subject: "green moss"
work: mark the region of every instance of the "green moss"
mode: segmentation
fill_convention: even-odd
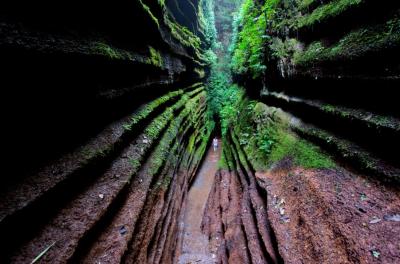
[[[190,136],[188,146],[187,148],[189,152],[192,152],[194,147],[195,141],[196,138],[194,134]]]
[[[230,127],[237,119],[239,112],[241,102],[244,95],[244,90],[236,85],[231,85],[228,87],[224,87],[226,88],[218,92],[224,94],[218,99],[220,99],[219,114],[218,112],[221,122],[221,126],[222,134],[225,135]]]
[[[257,169],[262,170],[266,169],[269,154],[274,143],[272,126],[270,117],[266,110],[267,106],[262,103],[250,101],[244,98],[239,108],[240,115],[237,118],[233,123],[235,124],[233,127],[239,143],[243,148],[252,166]]]
[[[332,148],[335,148],[338,154],[342,157],[356,165],[358,167],[368,170],[374,173],[371,175],[380,175],[385,177],[384,180],[390,180],[399,181],[400,170],[399,169],[384,163],[384,162],[358,146],[347,140],[335,137],[328,132],[323,130],[317,129],[313,127],[300,127],[296,129],[298,132],[313,138],[322,142],[324,142]]]
[[[346,10],[354,6],[356,6],[366,1],[364,0],[336,0],[322,6],[316,9],[310,14],[302,17],[298,19],[296,28],[303,28],[301,27],[311,26],[317,22],[320,22],[332,17],[336,16]]]
[[[145,11],[147,13],[157,26],[158,27],[160,26],[159,23],[158,19],[154,16],[149,7],[145,4],[144,4],[142,0],[139,0],[139,2]]]
[[[178,96],[183,94],[183,90],[177,90],[179,91],[175,91],[168,93],[168,94],[161,97],[144,106],[136,113],[132,116],[130,122],[126,124],[123,125],[124,129],[127,130],[131,130],[133,126],[140,122],[140,121],[144,119],[152,112],[157,108],[167,102]]]
[[[327,104],[323,106],[322,105],[322,110],[329,113],[334,113],[335,111],[335,107],[332,105]]]
[[[155,119],[150,126],[145,129],[145,134],[151,139],[156,138],[160,132],[163,127],[174,117],[173,112],[174,112],[172,107],[170,107],[165,110],[163,114]]]
[[[111,59],[122,59],[123,57],[121,53],[116,49],[112,47],[105,43],[99,42],[98,42],[94,44],[93,52],[98,53],[107,57]]]
[[[91,54],[101,55],[110,59],[115,60],[122,60],[135,61],[141,63],[147,64],[151,64],[158,67],[163,67],[163,62],[162,57],[159,51],[150,46],[149,47],[149,55],[147,56],[140,55],[126,50],[116,48],[106,43],[102,42],[95,42],[91,44],[91,51],[90,49]]]
[[[380,126],[389,127],[398,131],[400,131],[400,120],[390,117],[386,116],[374,115],[373,114],[371,118],[369,114],[370,119],[368,120],[374,123],[378,126]],[[369,117],[364,118],[365,119]]]
[[[259,102],[254,102],[244,99],[238,110],[241,113],[232,121],[231,126],[234,130],[234,141],[238,149],[242,149],[246,152],[247,159],[246,159],[239,150],[238,154],[238,158],[245,167],[248,159],[256,170],[267,170],[274,164],[279,161],[286,158],[291,158],[295,165],[307,168],[330,168],[335,167],[335,163],[324,153],[316,146],[305,140],[301,139],[291,132],[286,121],[282,117],[278,116],[275,109],[268,107],[264,104]]]
[[[194,48],[196,50],[200,49],[201,43],[201,42],[200,38],[195,35],[195,34],[185,27],[180,25],[177,23],[173,21],[166,15],[165,15],[164,20],[174,38],[176,39],[185,46]],[[199,54],[200,56],[200,52],[196,51],[198,56]],[[165,14],[168,14],[166,11]]]
[[[302,167],[307,168],[331,168],[335,167],[335,163],[316,146],[309,142],[299,138],[287,131],[280,129],[275,137],[276,143],[273,148],[269,156],[270,164],[281,160],[287,157],[292,158],[295,164]]]
[[[183,102],[184,106],[182,110],[179,115],[174,118],[168,111],[169,110],[174,111],[173,107],[169,108],[162,116],[165,116],[159,120],[156,120],[152,123],[155,123],[155,130],[150,129],[146,129],[146,134],[154,138],[154,133],[160,133],[157,129],[161,126],[166,122],[171,121],[171,122],[167,130],[159,144],[158,144],[156,149],[150,158],[151,160],[151,165],[149,171],[149,175],[153,175],[157,173],[160,169],[164,163],[169,154],[170,150],[170,146],[180,132],[182,126],[188,127],[192,127],[196,124],[194,122],[184,123],[183,124],[183,120],[190,116],[197,110],[200,103],[200,98],[205,95],[199,94],[193,98]]]
[[[318,0],[300,0],[300,1],[298,5],[299,9],[302,10],[306,9],[311,5],[317,1]]]
[[[265,33],[267,26],[267,20],[273,16],[275,8],[279,2],[279,0],[267,0],[263,6],[261,6],[252,0],[245,0],[238,15],[235,19],[234,23],[236,27],[241,28],[240,32],[235,37],[235,41],[232,45],[233,53],[231,66],[234,73],[239,74],[243,74],[250,73],[255,78],[260,77],[266,69],[264,58],[265,58],[264,49],[265,44],[268,37]]]
[[[205,41],[207,45],[208,46],[212,48],[215,46],[217,35],[217,31],[215,25],[215,12],[214,14],[215,6],[215,1],[209,0],[200,0],[199,3],[200,6],[199,11],[199,18],[200,24],[203,29],[205,37]]]
[[[235,166],[234,158],[232,153],[232,149],[229,141],[226,140],[226,138],[223,138],[224,146],[225,146],[224,149],[223,149],[226,160],[228,167],[230,170],[234,170]]]
[[[182,122],[191,114],[192,109],[197,109],[195,103],[199,104],[199,99],[196,97],[187,101],[186,100],[186,104],[182,111],[175,118],[171,119],[171,123],[158,144],[155,150],[152,154],[149,159],[151,163],[148,170],[147,175],[150,176],[156,175],[160,171],[168,157],[174,154],[178,148],[179,142],[176,142],[171,151],[171,145],[176,139],[178,135],[182,132],[181,130],[182,126],[189,127],[193,127],[193,123]],[[160,186],[168,186],[170,182],[171,178],[167,177],[160,181],[155,185]],[[188,103],[193,107],[185,107]],[[165,116],[169,117],[169,113]]]
[[[149,166],[149,175],[153,175],[158,172],[162,165],[168,155],[170,149],[168,147],[170,143],[175,139],[181,123],[184,117],[188,115],[188,111],[181,111],[181,114],[175,118],[175,111],[182,109],[189,99],[189,97],[184,95],[179,101],[172,106],[167,108],[162,114],[157,117],[144,129],[143,138],[147,140],[147,142],[143,141],[141,142],[137,141],[137,148],[141,150],[140,154],[129,159],[129,162],[132,167],[131,176],[133,176],[137,172],[140,167],[144,157],[144,155],[150,148],[152,144],[160,135],[166,126],[170,123],[169,127],[163,137],[157,145],[156,149],[153,153],[151,157],[152,166]]]
[[[188,112],[194,108],[190,107],[187,107],[186,105],[198,101],[201,95],[202,94],[198,95],[191,99],[185,94],[184,94],[180,100],[172,106],[167,108],[161,115],[154,119],[150,125],[145,128],[144,133],[146,135],[149,142],[153,141],[154,139],[158,137],[162,130],[170,121],[174,119],[174,112],[184,107],[184,113]]]
[[[166,189],[170,184],[172,180],[172,177],[170,176],[166,176],[161,183],[161,186]]]
[[[82,149],[81,153],[86,161],[94,158],[101,157],[105,157],[109,153],[111,148],[96,148],[92,146],[86,146]]]
[[[203,78],[205,77],[205,73],[204,69],[199,68],[195,68],[194,70],[195,74],[196,72],[199,78]]]
[[[235,153],[233,153],[238,162],[246,169],[244,170],[250,170],[250,164],[248,164],[246,155],[239,143],[239,142],[236,135],[233,133],[232,132],[231,137],[233,142],[236,147],[236,149]]]
[[[279,38],[276,37],[271,40],[269,47],[271,50],[273,56],[278,58],[280,59],[287,58],[291,58],[298,51],[298,47],[299,43],[296,39],[288,39],[284,40],[284,41]]]
[[[170,12],[168,11],[164,0],[159,0],[158,3],[163,11],[164,16],[163,20],[165,24],[169,29],[173,37],[179,41],[182,44],[187,47],[189,47],[193,48],[195,52],[198,57],[201,57],[202,52],[200,52],[201,48],[201,41],[199,37],[197,36],[187,28],[175,22],[173,18],[170,16]]]
[[[204,154],[207,149],[207,148],[211,134],[214,129],[215,125],[214,121],[210,120],[211,119],[206,119],[203,128],[197,138],[201,142],[199,147],[196,150],[193,156],[194,163],[196,163],[200,161],[204,155]]]
[[[298,65],[307,65],[322,61],[327,61],[341,59],[351,59],[360,57],[369,52],[375,52],[396,45],[400,42],[400,19],[397,17],[383,24],[373,27],[361,29],[350,33],[333,46],[327,47],[323,46],[321,42],[315,42],[309,45],[309,46],[305,51],[294,54],[294,62]]]
[[[333,106],[333,105],[326,104],[321,107],[321,108],[323,111],[331,114],[337,115],[344,118],[348,118],[353,116],[353,117],[357,118],[355,114],[350,110],[347,110],[340,107]]]
[[[130,158],[129,161],[130,165],[135,169],[138,169],[140,166],[141,165],[139,160],[135,158]]]
[[[149,64],[156,65],[154,66],[162,67],[163,65],[163,60],[161,55],[160,52],[153,48],[154,47],[149,46],[149,50],[150,56],[148,60],[149,60]]]
[[[96,156],[97,156],[97,151],[91,148],[84,148],[81,153],[82,153],[85,159],[88,160]]]
[[[218,168],[221,169],[228,170],[229,168],[228,163],[225,156],[224,150],[223,148],[221,154],[222,152],[222,154],[218,162]]]
[[[100,54],[107,57],[111,59],[128,60],[133,60],[141,62],[146,64],[150,64],[159,67],[163,67],[163,59],[161,53],[149,45],[149,56],[137,56],[127,51],[118,49],[111,46],[105,43],[101,42],[96,42],[91,50],[96,54]]]
[[[131,130],[134,126],[147,117],[157,108],[176,97],[183,94],[185,92],[182,90],[177,90],[169,93],[159,98],[140,108],[131,118],[130,122],[122,125],[125,130]],[[146,130],[146,133],[151,136],[156,137],[161,129],[165,126],[166,122],[165,122],[168,117],[172,118],[171,113],[183,105],[187,101],[189,97],[195,94],[204,89],[201,85],[201,83],[198,83],[189,88],[193,88],[200,87],[192,91],[188,92],[183,101],[181,101],[160,117],[156,118],[152,123]],[[84,159],[83,163],[94,158],[107,156],[112,149],[112,147],[95,148],[91,146],[86,146],[81,150],[81,154]],[[130,161],[133,167],[140,165],[138,159]]]
[[[307,168],[331,168],[335,167],[334,161],[320,150],[320,148],[305,140],[299,138],[290,132],[282,129],[282,130],[268,139],[273,143],[269,145],[268,155],[260,149],[255,140],[251,140],[248,145],[245,146],[245,150],[248,157],[252,164],[252,166],[258,170],[265,170],[269,168],[277,162],[286,158],[291,158],[295,165]],[[267,133],[264,138],[268,138]]]
[[[322,106],[321,105],[321,109],[326,112],[343,118],[347,118],[357,120],[364,122],[368,127],[377,128],[383,127],[390,128],[396,130],[400,130],[400,123],[398,119],[391,117],[387,116],[377,115],[373,113],[357,109],[351,109],[346,107],[336,106],[327,104]]]

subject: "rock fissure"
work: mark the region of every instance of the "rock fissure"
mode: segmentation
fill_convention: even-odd
[[[0,263],[161,263],[166,264],[213,263],[398,263],[400,259],[400,166],[397,151],[400,147],[400,114],[398,106],[400,30],[400,4],[395,1],[384,3],[373,0],[124,0],[117,4],[95,1],[60,0],[35,2],[11,1],[0,4],[0,56],[2,93],[1,100],[4,141],[2,148],[3,172],[0,178]]]

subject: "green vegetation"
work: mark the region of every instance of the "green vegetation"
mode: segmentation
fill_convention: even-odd
[[[140,166],[140,161],[138,159],[134,158],[130,158],[129,161],[130,165],[134,168],[139,168]]]
[[[123,57],[121,53],[116,49],[105,43],[101,42],[96,42],[98,43],[95,43],[93,50],[96,53],[98,53],[107,57],[111,59],[122,59]]]
[[[175,21],[173,17],[172,18],[169,11],[168,11],[164,0],[159,0],[158,3],[162,11],[163,15],[163,21],[166,26],[167,26],[173,37],[186,47],[193,48],[198,56],[201,56],[202,52],[200,52],[201,48],[201,42],[200,38],[187,28],[179,24]]]
[[[270,48],[272,52],[272,56],[276,57],[277,58],[289,58],[293,56],[297,50],[298,41],[295,39],[287,39],[283,41],[282,39],[276,37],[271,40],[271,43],[269,47]]]
[[[298,5],[300,10],[304,10],[308,8],[311,5],[317,1],[318,0],[299,0],[298,3],[299,1]]]
[[[137,125],[140,121],[144,119],[148,116],[156,109],[166,103],[183,94],[185,92],[182,90],[177,90],[160,97],[153,101],[141,107],[136,113],[132,115],[131,120],[127,123],[123,125],[124,129],[127,130],[131,130],[133,126]],[[188,92],[183,96],[179,102],[181,107],[183,101],[192,96],[195,94],[199,93],[201,91],[205,88],[201,86],[199,87],[200,84],[194,84],[191,88],[196,88],[192,91]]]
[[[319,42],[313,43],[304,52],[301,42],[295,38],[283,37],[276,33],[283,27],[289,28],[298,27],[301,20],[301,27],[334,16],[355,5],[361,4],[362,0],[340,0],[320,5],[312,0],[267,0],[263,2],[251,0],[244,0],[240,8],[236,13],[232,22],[231,44],[229,50],[231,72],[221,64],[226,53],[220,51],[218,43],[214,43],[213,53],[209,56],[211,64],[211,69],[206,87],[210,114],[218,118],[220,123],[225,147],[224,154],[219,163],[220,168],[229,168],[230,157],[237,159],[245,166],[247,161],[240,149],[242,148],[254,168],[260,170],[266,170],[281,160],[288,159],[293,165],[308,168],[334,168],[336,163],[317,146],[310,142],[299,137],[292,131],[286,116],[275,108],[271,108],[261,103],[247,99],[244,91],[238,84],[233,84],[231,74],[246,76],[265,81],[266,64],[270,61],[279,61],[292,67],[326,58],[336,58],[364,48],[363,52],[378,45],[388,45],[397,41],[395,32],[399,32],[397,22],[389,21],[385,26],[385,30],[378,33],[377,28],[371,29],[363,29],[362,34],[353,32],[331,47],[325,47]],[[327,112],[336,114],[337,109],[330,105],[325,105],[320,108]],[[237,147],[238,153],[231,153],[228,137],[232,139]],[[313,10],[310,14],[298,11],[308,9],[312,5]],[[365,49],[364,43],[372,44]],[[218,35],[217,39],[224,39]],[[346,111],[339,114],[347,114]],[[213,57],[215,53],[217,58]]]
[[[225,99],[222,103],[220,107],[221,107],[219,112],[220,116],[221,124],[222,134],[225,135],[228,129],[229,125],[230,125],[234,122],[236,117],[239,114],[239,110],[240,112],[239,106],[244,95],[244,90],[238,87],[238,86],[234,84],[232,85],[231,85],[225,89],[224,98]]]
[[[197,109],[193,106],[198,103],[200,99],[205,96],[202,92],[192,98],[189,97],[188,93],[182,96],[180,100],[173,105],[169,107],[160,115],[153,120],[145,129],[143,134],[145,139],[141,144],[144,150],[149,149],[152,142],[159,137],[164,128],[170,123],[169,128],[166,132],[179,129],[182,119],[192,113],[191,111],[195,111]],[[128,160],[134,170],[136,170],[140,167],[143,156],[143,155],[137,157],[133,157]],[[157,166],[151,166],[158,169],[158,165],[163,162],[166,155],[157,154],[159,155],[154,156],[154,161]],[[162,144],[158,144],[158,151],[168,150],[169,149]],[[182,109],[178,117],[175,117],[174,112]],[[177,132],[175,133],[169,138],[175,138]]]
[[[235,28],[235,33],[231,49],[233,53],[231,65],[233,72],[237,74],[249,74],[256,78],[261,76],[266,69],[265,62],[265,44],[269,37],[266,33],[267,27],[267,20],[271,19],[274,13],[274,8],[279,2],[279,0],[267,0],[263,6],[260,6],[256,1],[250,0],[245,0],[239,12],[235,18],[233,23]],[[238,31],[238,26],[242,27],[240,31]]]
[[[161,54],[157,50],[150,46],[149,47],[150,56],[149,59],[149,64],[152,64],[159,67],[162,67],[163,63],[163,60]]]
[[[151,164],[149,167],[148,175],[150,176],[158,173],[164,163],[170,152],[170,147],[172,143],[176,138],[179,132],[180,127],[183,125],[183,120],[189,115],[196,111],[200,96],[205,96],[203,95],[199,95],[190,100],[186,101],[184,108],[179,115],[172,119],[170,124],[166,132],[160,142],[157,146],[156,149],[150,158]],[[189,126],[193,126],[195,124],[190,122]]]
[[[157,7],[157,11],[162,11],[158,13],[163,15],[160,17],[156,17],[154,10],[152,11],[149,6],[145,4],[143,0],[138,0],[143,9],[149,16],[161,32],[167,29],[175,40],[184,46],[192,50],[197,57],[193,59],[196,60],[198,59],[203,60],[203,52],[201,48],[202,43],[200,38],[186,27],[181,25],[175,21],[175,18],[171,14],[166,5],[164,0],[158,0],[157,2],[159,9]],[[150,50],[150,55],[149,62],[154,65],[158,66],[162,66],[162,61],[154,52],[155,50]],[[162,32],[161,35],[167,42],[171,42],[172,39],[169,37],[166,38]],[[200,22],[202,20],[203,12],[201,12]],[[172,44],[176,45],[177,43]]]
[[[201,41],[201,40],[188,29],[174,22],[167,16],[164,16],[164,21],[171,31],[171,34],[181,43],[187,47],[191,47],[195,49],[200,49]]]
[[[318,3],[314,0],[266,0],[262,2],[251,0],[245,0],[236,15],[233,24],[234,32],[230,49],[232,57],[231,64],[232,72],[238,75],[250,76],[257,79],[265,76],[266,66],[270,61],[278,60],[282,69],[298,66],[309,66],[319,62],[346,59],[352,59],[363,56],[369,52],[373,52],[396,46],[400,41],[400,25],[398,16],[393,17],[384,24],[357,29],[347,34],[337,42],[328,45],[320,41],[316,41],[310,44],[304,49],[303,44],[295,38],[288,38],[288,32],[302,28],[314,26],[319,23],[342,13],[351,8],[355,8],[365,3],[365,0],[335,0],[323,3]],[[308,12],[308,8],[311,4],[315,9]]]
[[[219,49],[220,45],[213,43],[214,51],[210,56],[211,66],[209,78],[206,86],[209,111],[210,115],[218,118],[223,136],[224,154],[219,163],[220,168],[228,168],[230,163],[228,156],[237,159],[244,167],[248,166],[245,155],[249,158],[256,169],[264,170],[270,167],[275,163],[286,158],[292,159],[294,164],[308,168],[329,168],[334,167],[334,163],[314,145],[295,136],[290,130],[287,124],[276,117],[275,112],[271,113],[269,108],[261,103],[246,99],[244,90],[236,84],[232,84],[232,79],[229,70],[225,65],[224,57],[227,54]],[[232,42],[229,49],[231,58],[230,66],[233,73],[250,75],[254,78],[260,78],[266,69],[265,62],[265,44],[272,43],[273,56],[290,58],[296,53],[298,42],[294,39],[283,41],[277,38],[271,38],[266,35],[267,21],[275,15],[275,8],[279,5],[279,0],[267,0],[262,6],[251,0],[245,0],[239,11],[232,22],[233,28],[230,38]],[[230,152],[228,137],[231,138],[236,146],[238,152]],[[212,58],[212,54],[217,54],[217,58]],[[223,40],[226,36],[217,38]]]
[[[314,127],[298,127],[295,132],[301,133],[318,141],[328,146],[336,151],[338,155],[347,160],[351,162],[355,163],[362,168],[373,172],[380,175],[383,175],[389,179],[393,180],[398,181],[399,169],[391,167],[387,164],[383,165],[381,160],[378,159],[370,153],[349,141],[341,138],[336,137],[324,130],[318,129]]]
[[[339,0],[327,1],[305,0],[280,0],[277,4],[273,6],[273,11],[269,21],[268,31],[273,32],[280,32],[284,34],[286,29],[298,30],[302,28],[310,28],[316,25],[340,14],[351,8],[356,7],[366,2],[363,0]],[[310,9],[311,6],[316,9]]]
[[[396,18],[390,20],[384,24],[369,28],[366,28],[354,31],[350,33],[333,46],[326,47],[320,42],[315,42],[309,45],[309,47],[303,52],[299,52],[294,55],[294,61],[296,64],[305,65],[316,62],[334,60],[342,58],[347,58],[349,59],[362,56],[368,52],[380,50],[396,45],[400,42],[400,19],[396,17]]]
[[[279,116],[274,108],[270,108],[260,102],[249,101],[245,99],[241,103],[239,111],[240,113],[232,123],[236,126],[231,126],[238,139],[239,143],[243,148],[252,164],[255,169],[262,170],[266,170],[276,163],[286,158],[291,159],[294,165],[301,166],[305,168],[332,168],[335,166],[334,162],[315,145],[298,137],[291,131],[286,121]]]
[[[233,151],[231,152],[233,157],[237,164],[241,164],[246,171],[248,171],[251,169],[250,166],[247,161],[247,157],[241,146],[240,146],[237,138],[236,135],[232,134],[231,135],[231,139],[233,144],[231,145]]]
[[[172,177],[170,176],[166,176],[166,177],[161,180],[162,181],[157,182],[157,187],[161,187],[165,189],[167,189],[170,184],[172,180]]]
[[[165,66],[164,65],[161,53],[149,45],[149,51],[147,56],[136,54],[132,52],[114,47],[104,42],[94,42],[90,47],[91,54],[100,55],[112,60],[124,60],[140,62],[141,63],[153,65],[161,68]]]
[[[283,130],[278,130],[277,134],[275,135],[275,139],[277,143],[272,150],[269,156],[270,164],[281,160],[287,157],[293,158],[294,164],[306,168],[331,168],[335,167],[335,163],[327,156],[322,153],[320,149],[316,146],[307,141],[300,139],[293,134],[287,131]]]
[[[198,77],[202,79],[203,78],[204,78],[206,74],[205,73],[204,69],[200,68],[196,68],[195,67],[194,72],[197,73]]]
[[[159,23],[158,19],[154,16],[149,7],[145,4],[144,4],[142,0],[139,0],[139,2],[143,8],[150,17],[154,22],[157,26],[158,27],[160,26]]]
[[[173,158],[173,156],[177,154],[179,150],[180,141],[175,139],[179,138],[178,135],[183,134],[190,127],[195,128],[199,121],[198,119],[194,120],[189,117],[198,114],[202,100],[205,96],[204,92],[197,95],[190,99],[188,96],[183,96],[183,98],[174,105],[168,108],[145,129],[145,133],[147,142],[143,142],[149,150],[148,146],[153,141],[160,136],[160,132],[168,125],[166,130],[157,144],[149,159],[150,164],[146,168],[146,177],[152,177],[160,173],[169,157]],[[166,176],[155,184],[156,188],[160,187],[167,188],[171,181],[171,177]],[[132,157],[128,161],[134,169],[139,169],[141,160],[136,157]],[[180,111],[177,116],[172,113],[175,111]]]
[[[226,137],[224,137],[223,140],[223,152],[225,163],[220,165],[225,169],[229,169],[233,170],[234,166],[232,157],[231,148],[229,143],[226,139]]]
[[[86,161],[97,157],[105,157],[111,150],[111,148],[110,147],[102,148],[97,148],[90,145],[88,145],[83,148],[81,152],[83,156]]]
[[[222,127],[222,134],[225,135],[227,131],[228,125],[232,120],[233,116],[237,114],[237,107],[241,100],[245,92],[236,85],[232,84],[231,75],[229,67],[229,58],[227,50],[228,50],[229,42],[217,43],[217,39],[232,39],[232,30],[224,30],[220,32],[220,36],[216,36],[216,31],[215,26],[210,28],[209,36],[212,41],[208,52],[208,56],[210,67],[210,72],[206,87],[207,92],[208,112],[210,119],[216,118],[220,123]],[[225,14],[229,14],[234,11],[235,4],[227,4],[219,7],[220,11]],[[217,17],[224,21],[216,21],[219,25],[223,24],[224,25],[232,23],[232,16],[225,15]],[[214,15],[209,9],[210,14],[207,16],[211,18],[210,22],[214,21]]]
[[[323,5],[316,9],[310,14],[299,18],[296,22],[297,23],[296,28],[299,28],[313,25],[317,22],[320,22],[332,17],[336,16],[346,10],[352,7],[360,4],[366,1],[364,0],[336,0]]]
[[[322,105],[322,110],[328,113],[334,113],[336,110],[335,106],[327,104],[323,106]]]
[[[200,22],[204,31],[206,43],[206,46],[211,48],[211,49],[215,48],[213,46],[216,42],[217,34],[215,26],[214,4],[214,1],[210,0],[201,0],[200,7]]]
[[[236,85],[230,83],[230,77],[226,73],[219,71],[215,69],[212,69],[207,85],[207,96],[210,115],[215,117],[219,119],[221,124],[222,130],[222,134],[225,135],[227,131],[228,125],[232,122],[233,118],[237,115],[238,111],[238,106],[245,92]]]
[[[133,114],[128,122],[122,125],[122,128],[126,131],[130,131],[140,122],[148,117],[154,111],[168,102],[170,102],[183,95],[184,90],[177,90],[169,93],[141,107]],[[108,145],[98,145],[88,144],[81,148],[80,154],[82,158],[82,162],[85,163],[92,159],[107,156],[112,150],[112,146]],[[184,100],[205,89],[201,85],[201,83],[197,83],[187,89],[195,89],[191,91],[186,93]],[[162,128],[162,124],[159,122],[152,126],[152,131],[156,131],[161,128]],[[129,161],[133,167],[140,165],[138,160],[136,158]],[[179,107],[183,104],[181,101],[180,104],[175,107]]]
[[[225,152],[224,154],[225,150],[224,151],[223,149],[222,154],[218,162],[218,168],[221,169],[229,169],[228,163],[226,159]]]
[[[200,142],[200,147],[199,147],[194,155],[194,159],[198,161],[200,161],[204,154],[207,148],[210,137],[215,127],[215,122],[209,119],[206,119],[205,125],[201,131],[200,132],[199,136]]]
[[[140,121],[144,119],[152,112],[157,108],[165,103],[178,96],[183,94],[183,90],[177,90],[179,91],[175,91],[168,93],[168,94],[161,97],[140,108],[131,118],[130,122],[125,124],[123,126],[125,130],[131,130],[133,126],[137,124]]]

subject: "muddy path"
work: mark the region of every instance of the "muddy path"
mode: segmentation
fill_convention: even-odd
[[[209,243],[208,236],[202,232],[201,225],[208,197],[212,187],[217,170],[219,160],[221,153],[221,143],[219,140],[219,147],[215,152],[211,145],[200,168],[199,172],[189,191],[187,199],[183,223],[181,223],[182,227],[180,236],[182,240],[182,250],[179,259],[179,264],[196,263],[214,263],[213,258],[214,257],[209,250]]]

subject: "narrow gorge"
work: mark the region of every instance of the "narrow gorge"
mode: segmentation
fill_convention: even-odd
[[[400,109],[398,104],[400,81],[400,2],[371,0],[125,0],[114,3],[103,1],[31,1],[13,0],[0,3],[1,112],[5,142],[2,146],[3,170],[0,180],[0,263],[177,263],[181,264],[198,263],[400,263],[400,143]]]

